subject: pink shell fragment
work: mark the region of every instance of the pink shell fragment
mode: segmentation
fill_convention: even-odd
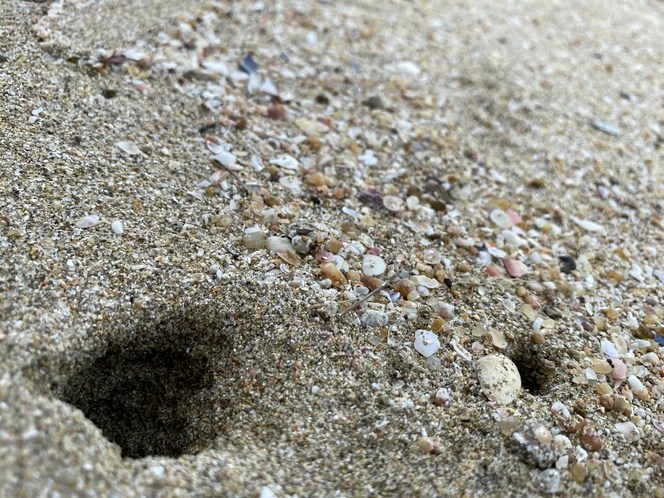
[[[316,252],[316,259],[320,262],[334,262],[336,258],[336,257],[333,253],[321,250],[320,250]]]
[[[523,222],[523,221],[519,214],[511,209],[506,210],[506,214],[510,221],[515,225],[516,225]]]
[[[523,275],[527,272],[528,268],[525,264],[520,261],[511,259],[504,259],[503,262],[507,271],[511,276],[515,277],[519,277]]]
[[[502,268],[494,266],[495,265],[490,265],[488,266],[487,267],[487,271],[488,275],[494,277],[499,276],[503,276],[505,272]]]
[[[611,358],[611,362],[613,366],[613,370],[612,375],[615,380],[623,380],[626,378],[627,370],[625,363],[621,360],[617,358]]]

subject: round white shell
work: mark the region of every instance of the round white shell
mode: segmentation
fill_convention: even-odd
[[[385,260],[379,256],[371,254],[366,254],[363,259],[362,265],[363,273],[369,276],[375,276],[383,274],[385,271],[387,266]]]
[[[481,387],[484,395],[491,400],[503,405],[507,405],[514,401],[518,396],[521,389],[521,380],[520,375],[516,366],[510,359],[502,355],[488,355],[477,360],[478,375]]]

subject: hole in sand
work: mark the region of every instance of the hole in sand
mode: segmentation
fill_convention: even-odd
[[[511,351],[507,354],[517,367],[521,378],[523,389],[534,395],[546,395],[560,380],[559,370],[555,362],[550,359],[552,352],[544,349],[525,340],[517,344],[514,350]]]
[[[106,438],[120,446],[124,457],[137,458],[152,456],[178,457],[184,454],[194,454],[212,444],[221,413],[229,404],[215,389],[215,379],[225,367],[229,356],[228,337],[221,328],[223,320],[195,319],[188,316],[173,316],[131,330],[119,331],[109,334],[113,339],[88,359],[77,359],[78,366],[59,390],[61,399],[79,408],[103,433]]]

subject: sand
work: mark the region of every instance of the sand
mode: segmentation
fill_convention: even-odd
[[[664,284],[662,201],[664,122],[664,5],[661,1],[497,2],[210,2],[154,0],[143,2],[0,3],[0,134],[0,248],[0,496],[486,496],[663,496],[664,350],[660,348]],[[477,359],[490,355],[507,356],[519,369],[522,385],[514,401],[502,407],[480,382]],[[416,348],[416,329],[435,333],[441,347],[427,359]],[[367,253],[383,258],[385,270],[368,279]],[[259,68],[251,75],[239,66],[249,53]]]

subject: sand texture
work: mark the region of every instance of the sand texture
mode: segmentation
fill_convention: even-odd
[[[506,496],[664,497],[664,169],[664,1],[654,0],[513,1],[187,1],[63,0],[54,2],[0,1],[0,496],[212,497]]]

